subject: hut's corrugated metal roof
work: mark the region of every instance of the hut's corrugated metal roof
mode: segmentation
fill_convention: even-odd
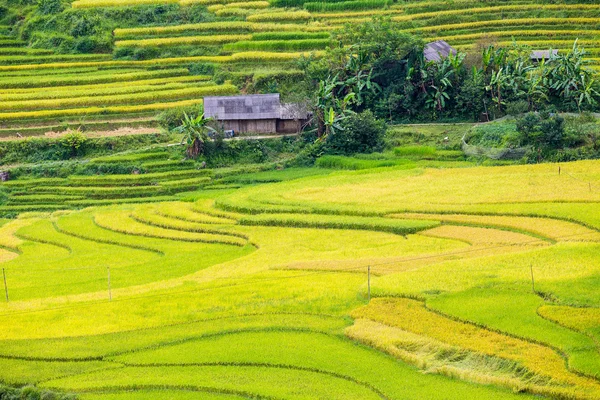
[[[530,58],[533,60],[542,60],[542,59],[546,60],[550,59],[551,55],[554,56],[558,55],[558,51],[557,49],[554,49],[550,50],[533,50],[531,53]]]
[[[280,98],[279,94],[263,94],[259,95],[223,96],[208,96],[204,98],[204,112],[206,117],[213,117],[219,120],[249,120],[272,119],[279,119],[281,115]]]
[[[439,62],[442,58],[446,58],[450,53],[456,56],[456,50],[449,45],[446,41],[442,40],[438,40],[438,41],[427,43],[424,49],[424,56],[425,60],[429,62],[434,61]]]

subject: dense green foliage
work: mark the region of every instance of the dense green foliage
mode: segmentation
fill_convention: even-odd
[[[132,8],[96,8],[86,9],[70,8],[68,3],[58,0],[11,0],[7,2],[8,8],[4,16],[0,18],[0,22],[13,26],[13,31],[19,39],[29,42],[35,47],[52,49],[62,53],[112,53],[113,43],[112,32],[116,27],[125,26],[137,26],[203,22],[212,18],[202,6],[183,7],[172,4],[143,5]]]
[[[352,92],[357,97],[347,104],[355,110],[371,109],[378,116],[391,121],[445,119],[477,119],[482,117],[489,120],[511,113],[544,110],[550,107],[563,111],[596,110],[600,100],[600,82],[595,80],[593,71],[586,67],[585,52],[575,43],[570,51],[553,56],[544,63],[536,63],[530,58],[531,48],[514,44],[509,47],[490,46],[483,49],[478,62],[468,66],[465,54],[450,55],[438,61],[427,61],[423,54],[423,43],[416,38],[402,31],[397,23],[382,19],[357,25],[348,25],[335,38],[347,46],[329,49],[324,57],[307,65],[306,72],[319,98],[328,98],[314,82],[320,82],[320,88],[330,85],[331,80],[338,81],[330,97],[340,99]]]

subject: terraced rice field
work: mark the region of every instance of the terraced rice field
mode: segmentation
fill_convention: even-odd
[[[77,393],[81,399],[259,399],[486,399],[555,398],[591,399],[600,397],[599,308],[598,286],[600,247],[600,165],[596,160],[562,164],[562,175],[553,164],[438,169],[404,165],[348,171],[321,168],[274,171],[176,169],[139,175],[73,176],[66,179],[17,180],[9,184],[10,204],[1,211],[19,216],[0,222],[0,265],[6,273],[9,301],[0,302],[0,381],[15,385],[28,383],[55,390]],[[164,157],[158,152],[106,157],[91,162],[159,163]],[[30,195],[27,189],[36,186],[44,194]]]
[[[546,3],[532,0],[521,0],[516,2],[465,0],[451,2],[435,1],[397,3],[379,0],[359,0],[324,3],[295,0],[275,1],[199,0],[76,0],[71,3],[71,8],[121,8],[174,3],[181,6],[204,5],[214,17],[209,22],[155,26],[122,26],[113,31],[114,54],[56,54],[51,50],[25,47],[27,43],[11,38],[9,26],[0,28],[0,124],[3,128],[0,135],[33,134],[40,131],[40,120],[58,121],[86,117],[92,120],[99,117],[118,120],[126,116],[148,117],[169,108],[199,104],[204,95],[236,93],[237,89],[229,84],[217,85],[211,81],[211,76],[190,75],[196,66],[227,65],[230,72],[259,73],[269,76],[283,76],[295,71],[294,62],[300,57],[311,54],[318,56],[331,42],[330,33],[348,23],[356,23],[380,16],[388,17],[400,24],[401,29],[420,35],[427,41],[443,39],[463,52],[475,49],[483,42],[507,45],[514,41],[542,50],[550,48],[568,50],[576,38],[587,50],[594,69],[600,65],[600,5],[583,2]],[[136,60],[115,56],[120,52],[131,52],[165,48],[184,56]],[[185,56],[192,51],[204,55]]]

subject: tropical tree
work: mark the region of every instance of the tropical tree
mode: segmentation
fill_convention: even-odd
[[[215,120],[212,118],[205,118],[203,113],[195,118],[190,117],[187,113],[184,113],[182,124],[173,130],[174,132],[182,134],[181,144],[187,145],[186,152],[187,157],[192,158],[196,158],[204,152],[204,144],[209,138],[209,133],[215,134],[217,130],[208,125]]]

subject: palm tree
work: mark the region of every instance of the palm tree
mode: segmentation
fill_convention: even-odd
[[[187,145],[186,153],[189,158],[196,158],[204,152],[204,144],[209,138],[209,133],[216,133],[216,130],[208,125],[215,120],[212,118],[204,118],[204,114],[201,114],[195,118],[190,117],[187,113],[184,113],[184,118],[181,125],[174,129],[174,132],[179,133],[183,135],[181,143]]]

